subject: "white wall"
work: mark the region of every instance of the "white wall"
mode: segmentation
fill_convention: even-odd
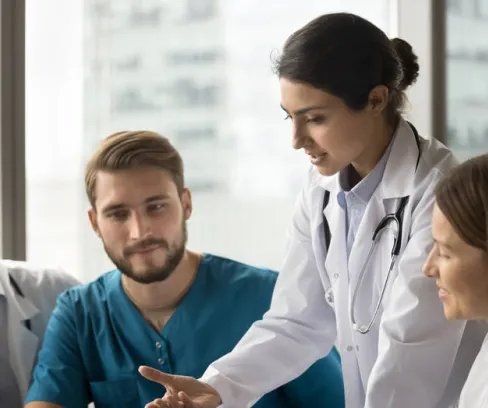
[[[432,137],[433,120],[432,117],[432,79],[433,75],[432,68],[432,0],[389,0],[397,6],[393,9],[391,18],[393,23],[396,23],[396,36],[408,41],[412,46],[419,59],[420,73],[417,82],[407,93],[409,101],[409,105],[406,113],[407,119],[414,123],[420,134],[425,137]]]

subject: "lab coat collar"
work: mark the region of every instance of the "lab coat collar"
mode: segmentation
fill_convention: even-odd
[[[419,149],[413,128],[404,119],[400,118],[394,137],[393,143],[384,172],[383,177],[378,187],[378,197],[384,199],[397,198],[411,195],[414,185],[414,177],[419,156]],[[314,167],[313,172],[312,183],[320,186],[324,189],[331,192],[331,196],[335,197],[341,188],[338,175],[330,176],[321,176]],[[421,144],[423,140],[419,136]]]
[[[29,320],[33,318],[41,312],[35,307],[28,299],[17,294],[14,295],[16,296],[11,299],[11,303],[9,303],[9,307],[16,307],[18,314],[21,318],[21,321],[25,321]]]
[[[401,118],[397,127],[395,138],[390,155],[385,170],[382,181],[379,186],[379,194],[383,199],[398,198],[411,195],[414,187],[414,178],[419,160],[419,147],[422,143],[422,138],[418,135],[418,142],[415,133],[411,125]]]
[[[14,315],[19,317],[21,322],[31,319],[40,313],[39,309],[25,296],[22,296],[16,292],[10,283],[9,276],[10,270],[4,266],[0,266],[0,295],[6,296],[8,300],[8,307],[14,310],[16,314],[10,314],[10,317]],[[16,282],[22,290],[22,284],[17,279]]]

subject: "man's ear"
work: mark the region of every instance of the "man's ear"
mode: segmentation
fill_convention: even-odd
[[[191,217],[192,211],[192,198],[190,190],[187,188],[185,188],[182,193],[181,196],[181,200],[183,208],[184,216],[184,217],[186,221]]]
[[[89,207],[91,208],[88,211],[88,216],[91,226],[93,230],[97,235],[99,238],[100,236],[100,234],[97,219],[97,215],[96,211],[93,207]]]

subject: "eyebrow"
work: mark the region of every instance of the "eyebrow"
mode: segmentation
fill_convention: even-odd
[[[437,244],[442,246],[450,250],[452,250],[453,249],[451,245],[450,245],[444,241],[443,241],[433,238],[433,241]]]
[[[161,195],[157,195],[151,196],[145,199],[144,202],[146,204],[157,201],[162,201],[167,200],[171,197],[170,196],[169,194],[159,194]],[[106,214],[106,213],[117,210],[126,208],[127,206],[124,204],[114,204],[108,206],[102,210],[102,213]]]
[[[314,105],[313,106],[309,106],[295,111],[295,112],[292,113],[296,116],[302,115],[312,110],[323,109],[330,109],[326,106]],[[280,106],[287,114],[288,112],[281,103]]]

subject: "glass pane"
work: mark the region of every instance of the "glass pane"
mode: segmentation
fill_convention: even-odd
[[[447,103],[448,143],[461,161],[468,158],[488,151],[488,2],[484,0],[452,0],[447,2],[446,39],[447,57]]]
[[[84,0],[27,0],[27,131],[28,259],[45,264],[61,264],[83,280],[92,279],[111,267],[100,243],[90,229],[86,214],[88,206],[84,191],[83,171],[85,163],[99,141],[113,132],[126,129],[151,129],[169,137],[181,152],[185,162],[187,183],[193,192],[194,214],[189,223],[189,248],[220,254],[247,262],[279,268],[293,205],[309,164],[304,156],[291,148],[290,124],[285,122],[279,106],[278,82],[271,69],[271,55],[280,49],[289,34],[314,17],[327,12],[347,10],[364,16],[388,32],[389,0],[328,0],[285,0],[278,2],[255,0]]]

